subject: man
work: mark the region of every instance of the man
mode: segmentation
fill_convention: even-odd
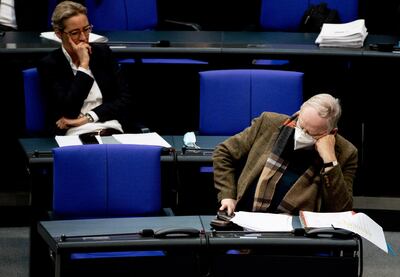
[[[312,97],[302,105],[300,111],[291,117],[281,114],[266,112],[259,117],[253,120],[252,125],[240,133],[229,138],[216,147],[213,155],[214,175],[215,188],[219,191],[218,198],[221,204],[220,210],[225,210],[230,215],[236,210],[297,214],[301,210],[321,212],[338,212],[352,209],[352,187],[356,172],[358,157],[358,151],[352,144],[337,133],[337,123],[341,114],[341,108],[338,100],[328,94],[319,94]]]
[[[132,102],[132,97],[123,78],[118,65],[114,59],[108,45],[89,44],[89,35],[92,31],[92,27],[88,20],[86,8],[81,4],[70,1],[64,1],[57,5],[52,15],[52,25],[57,36],[63,42],[61,47],[42,60],[38,67],[41,79],[48,101],[47,106],[49,110],[49,125],[55,127],[55,133],[69,135],[91,134],[108,135],[125,132],[128,123],[128,116],[129,108]],[[132,132],[137,131],[131,128]]]

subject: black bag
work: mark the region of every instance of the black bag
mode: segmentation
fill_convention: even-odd
[[[305,12],[301,21],[299,32],[320,32],[323,24],[326,23],[340,23],[339,15],[337,10],[328,8],[326,3],[321,3],[317,5],[311,5]]]

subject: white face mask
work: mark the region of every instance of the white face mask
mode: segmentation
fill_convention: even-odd
[[[311,146],[315,144],[316,140],[311,136],[304,132],[301,128],[296,126],[295,128],[294,141],[294,148],[295,150]]]

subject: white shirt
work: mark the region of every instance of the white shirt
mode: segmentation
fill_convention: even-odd
[[[0,24],[6,26],[13,28],[13,29],[17,29],[14,0],[0,0]]]
[[[84,114],[89,113],[95,121],[91,123],[87,123],[77,127],[73,127],[67,130],[66,135],[77,135],[85,133],[94,132],[103,129],[108,128],[112,128],[123,132],[121,124],[116,120],[111,120],[103,122],[98,122],[98,116],[91,110],[102,104],[102,94],[94,77],[90,69],[86,69],[82,67],[77,67],[72,61],[72,59],[68,53],[62,45],[63,52],[69,62],[75,76],[78,70],[90,76],[95,80],[90,91],[87,97],[84,101],[83,105],[81,109],[81,113]]]

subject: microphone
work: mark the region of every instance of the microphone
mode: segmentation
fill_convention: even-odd
[[[149,45],[155,47],[169,47],[170,45],[170,41],[168,40],[159,40],[157,41],[108,41],[107,43],[110,45],[134,45],[138,46],[143,45]]]
[[[211,153],[215,150],[212,148],[205,148],[195,147],[183,146],[182,148],[182,152],[183,156],[186,152],[192,152],[196,153],[203,152],[211,152]]]

